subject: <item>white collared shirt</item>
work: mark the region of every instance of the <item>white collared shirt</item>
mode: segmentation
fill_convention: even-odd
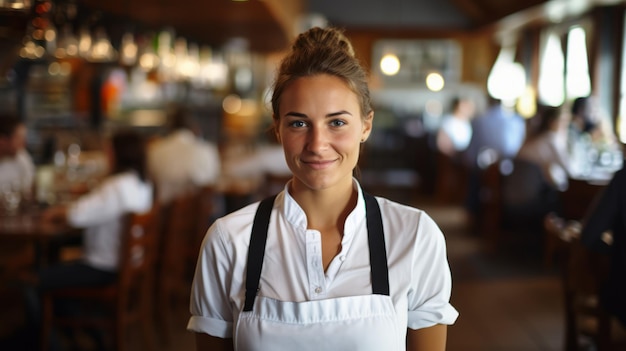
[[[123,230],[123,217],[130,212],[141,213],[148,211],[152,207],[153,197],[153,192],[151,183],[144,182],[133,172],[124,172],[106,178],[99,186],[70,205],[68,212],[68,223],[74,227],[85,228],[83,239],[83,257],[87,264],[99,269],[113,271],[117,270],[119,259],[121,230]]]
[[[35,170],[35,166],[29,153],[25,149],[21,149],[16,153],[15,157],[0,158],[0,191],[5,186],[20,187],[18,188],[24,191],[32,188],[34,180]]]
[[[306,214],[285,189],[277,196],[271,218],[258,295],[282,301],[297,302],[372,294],[370,264],[364,201],[359,185],[354,181],[359,193],[357,206],[346,219],[341,249],[324,273],[322,262],[320,233],[316,230],[307,229]],[[407,318],[407,328],[417,329],[439,324],[453,324],[459,314],[449,303],[451,291],[451,276],[446,253],[445,238],[435,222],[423,211],[381,198],[377,198],[382,214],[389,270],[390,296],[399,315]],[[219,337],[232,337],[233,328],[245,300],[245,279],[248,249],[253,220],[258,202],[219,219],[208,229],[198,261],[191,296],[189,330],[206,333]]]
[[[218,150],[216,146],[204,140],[198,139],[190,130],[178,130],[151,145],[148,152],[148,168],[157,188],[160,203],[165,203],[195,187],[207,185],[216,183],[221,171],[221,162]]]

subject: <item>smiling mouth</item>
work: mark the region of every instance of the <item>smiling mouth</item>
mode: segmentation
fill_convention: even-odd
[[[311,168],[318,170],[327,168],[332,165],[335,161],[333,160],[328,160],[324,161],[303,161],[301,162]]]

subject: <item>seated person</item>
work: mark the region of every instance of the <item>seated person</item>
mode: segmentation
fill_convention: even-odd
[[[167,204],[174,198],[198,187],[215,184],[221,172],[221,164],[219,152],[217,146],[199,137],[190,113],[182,107],[176,105],[169,114],[169,131],[167,135],[151,143],[148,149],[148,171],[156,186],[158,201],[163,204]]]
[[[268,174],[278,177],[289,177],[292,175],[291,171],[288,167],[285,158],[283,149],[280,143],[275,142],[257,145],[253,151],[242,156],[228,160],[224,165],[224,173],[229,177],[254,178],[262,178]]]
[[[539,122],[536,132],[525,141],[517,155],[519,159],[525,160],[535,164],[540,168],[546,182],[555,188],[561,190],[567,189],[568,171],[567,136],[567,130],[568,116],[558,107],[544,107],[538,116]]]
[[[588,176],[594,173],[596,169],[604,168],[611,173],[622,167],[620,145],[614,132],[610,118],[600,105],[598,99],[594,96],[576,98],[572,104],[572,114],[568,129],[567,143],[570,162],[570,170],[573,176]],[[611,155],[608,159],[604,156],[600,157],[602,154]]]
[[[68,205],[58,205],[47,209],[42,216],[43,221],[63,221],[74,227],[84,228],[83,241],[83,256],[80,260],[58,263],[47,266],[38,273],[37,290],[42,291],[74,287],[91,287],[109,284],[116,280],[120,249],[120,236],[123,230],[125,215],[132,213],[142,213],[151,209],[153,202],[153,188],[147,177],[145,166],[145,146],[142,136],[129,130],[114,134],[105,148],[109,160],[111,173],[91,191]],[[41,317],[37,291],[28,291],[30,322],[38,324]]]
[[[34,183],[35,167],[32,158],[25,148],[26,134],[27,130],[25,125],[20,119],[13,115],[0,115],[0,191],[7,187],[14,187],[14,190],[26,191],[30,191]]]
[[[473,101],[467,98],[458,97],[453,99],[451,109],[451,113],[443,118],[442,123],[438,132],[436,142],[439,151],[448,156],[453,157],[467,148],[470,142],[472,135],[472,131],[471,120],[474,114],[475,108]]]
[[[147,179],[145,167],[145,146],[142,137],[134,132],[129,131],[116,133],[111,139],[110,144],[106,149],[111,167],[111,174],[107,177],[94,189],[68,205],[60,205],[49,208],[43,213],[43,221],[65,221],[71,226],[85,229],[84,238],[84,256],[82,261],[71,265],[51,266],[40,273],[40,288],[59,288],[63,286],[79,286],[85,284],[106,284],[115,279],[119,252],[119,236],[123,229],[123,219],[126,214],[146,212],[151,208],[153,195],[152,186]],[[57,274],[63,278],[48,279]],[[77,272],[67,275],[67,270]]]

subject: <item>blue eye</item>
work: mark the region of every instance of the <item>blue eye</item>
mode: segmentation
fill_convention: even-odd
[[[298,128],[305,127],[307,125],[306,122],[305,122],[301,120],[296,120],[289,123],[289,126]]]
[[[342,120],[332,120],[330,124],[335,127],[337,127],[342,126],[346,124],[346,122]]]

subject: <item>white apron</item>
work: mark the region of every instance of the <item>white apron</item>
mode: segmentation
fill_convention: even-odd
[[[406,334],[406,325],[397,325],[396,313],[389,295],[389,288],[386,253],[381,215],[376,199],[365,193],[373,294],[302,302],[286,302],[264,297],[256,296],[262,265],[268,226],[274,198],[269,198],[261,203],[255,217],[249,249],[246,282],[246,302],[243,310],[239,315],[233,336],[235,351],[266,351],[283,350],[306,351],[332,350],[385,351],[405,350],[405,338],[399,337]]]

